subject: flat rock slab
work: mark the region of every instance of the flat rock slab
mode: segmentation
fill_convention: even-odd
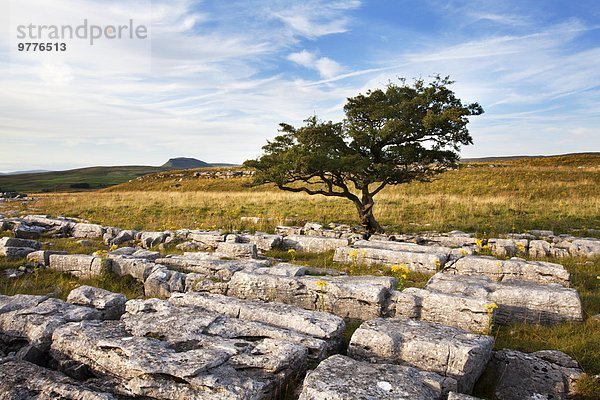
[[[450,259],[473,254],[473,248],[469,247],[453,248],[445,246],[433,245],[424,245],[408,242],[402,242],[387,240],[358,240],[353,243],[354,247],[362,248],[363,247],[384,249],[396,251],[407,251],[419,253],[423,253],[446,254]]]
[[[299,400],[363,400],[367,399],[390,400],[422,400],[443,399],[448,390],[456,386],[456,382],[452,379],[430,372],[426,372],[412,367],[386,364],[372,364],[355,360],[341,355],[334,355],[320,363],[316,369],[308,373],[305,379]]]
[[[600,254],[600,239],[594,238],[580,238],[572,241],[569,247],[569,251],[571,255],[575,256],[579,256],[594,257]]]
[[[70,292],[67,298],[67,303],[92,307],[100,311],[102,319],[119,319],[125,311],[125,303],[128,301],[125,295],[118,293],[114,293],[103,289],[90,286],[80,286]]]
[[[443,324],[477,333],[488,333],[493,323],[495,304],[489,300],[474,298],[459,294],[448,294],[416,288],[407,288],[401,292],[395,291],[391,297],[387,316],[416,319]]]
[[[554,263],[535,261],[528,261],[518,258],[514,258],[507,260],[499,260],[492,257],[478,256],[469,256],[460,259],[443,271],[446,273],[450,273],[473,276],[486,276],[496,281],[521,280],[544,284],[556,283],[568,287],[570,282],[570,274],[562,265]]]
[[[216,252],[232,258],[249,258],[256,259],[258,256],[257,247],[255,244],[249,243],[222,242],[217,244]]]
[[[345,327],[343,318],[327,313],[307,310],[282,303],[268,303],[250,300],[245,300],[219,295],[195,293],[174,293],[168,301],[179,306],[193,306],[202,308],[209,311],[221,313],[230,317],[259,322],[282,328],[289,329],[314,337],[330,340],[336,345],[341,342]]]
[[[35,249],[26,247],[0,247],[0,256],[4,256],[7,260],[11,261],[24,259],[30,254],[35,251]]]
[[[348,351],[348,355],[354,358],[379,363],[405,364],[453,378],[457,381],[458,391],[470,393],[475,383],[483,371],[491,355],[494,344],[493,338],[488,336],[472,334],[462,330],[438,324],[408,319],[380,319],[365,321],[353,334]]]
[[[42,247],[42,243],[36,240],[23,239],[8,237],[2,237],[0,240],[0,252],[2,247],[14,247],[27,248],[31,248],[35,250],[40,250]]]
[[[307,276],[291,277],[242,271],[234,274],[228,285],[227,295],[244,299],[248,299],[283,303],[292,305],[309,310],[324,311],[346,318],[369,319],[383,315],[391,290],[395,285],[395,279],[387,277],[323,276],[324,277]]]
[[[101,225],[85,223],[77,223],[72,226],[71,236],[75,238],[90,238],[99,239],[103,237],[105,230]]]
[[[55,254],[49,256],[49,268],[60,272],[69,273],[80,278],[87,279],[99,276],[103,270],[103,260],[99,257],[84,255],[59,255]]]
[[[348,246],[350,242],[348,239],[329,238],[317,236],[294,235],[284,236],[283,243],[284,248],[289,249],[293,249],[297,251],[303,252],[320,253],[334,250],[339,247]]]
[[[186,253],[183,255],[160,258],[156,260],[157,263],[172,269],[177,269],[183,272],[192,272],[202,274],[210,278],[220,279],[226,281],[230,279],[235,272],[243,270],[251,270],[257,268],[270,266],[271,262],[267,260],[254,260],[250,259],[242,260],[224,260],[221,256],[214,253],[200,253]]]
[[[281,235],[265,234],[259,233],[254,234],[248,234],[240,235],[240,241],[243,243],[251,243],[256,245],[258,250],[263,251],[268,251],[272,249],[278,248],[282,246],[283,238]]]
[[[30,253],[27,255],[27,259],[28,263],[32,263],[35,266],[48,267],[50,263],[50,255],[65,255],[68,253],[65,251],[55,251],[39,250]]]
[[[128,302],[127,312],[122,319],[125,323],[128,330],[136,336],[149,336],[172,342],[184,342],[203,341],[207,335],[229,339],[242,339],[250,341],[255,341],[267,338],[286,341],[306,348],[310,359],[317,362],[340,349],[343,331],[337,336],[331,339],[320,338],[292,329],[258,321],[239,318],[193,306],[177,306],[170,302],[152,299],[145,301],[137,300]]]
[[[91,319],[99,319],[103,316],[99,311],[93,308],[70,304],[58,299],[41,296],[19,295],[15,296],[0,296],[0,336],[7,342],[24,341],[44,352],[49,348],[52,335],[55,329],[69,322]]]
[[[487,393],[492,394],[494,399],[501,400],[530,399],[548,399],[565,400],[571,398],[574,393],[575,382],[580,378],[583,373],[576,362],[565,354],[557,351],[542,351],[528,354],[513,350],[501,350],[494,353],[478,385]]]
[[[215,249],[220,242],[224,242],[226,236],[216,231],[191,231],[186,235],[186,239],[193,241],[199,244],[203,247],[209,249]]]
[[[5,400],[53,400],[57,399],[90,400],[115,400],[118,398],[109,393],[98,391],[59,372],[50,370],[25,361],[11,361],[0,365],[0,399]]]
[[[142,282],[143,282],[147,279],[151,272],[157,265],[153,262],[145,259],[141,259],[129,256],[119,255],[111,255],[110,253],[108,257],[109,261],[109,267],[111,271],[120,276],[130,276]]]
[[[448,254],[441,252],[437,253],[433,252],[415,252],[403,250],[393,250],[377,248],[363,247],[340,247],[335,250],[334,261],[347,264],[350,263],[372,265],[381,265],[389,267],[396,265],[404,265],[411,271],[429,274],[433,274],[443,266],[448,259]]]
[[[578,292],[574,289],[566,288],[558,284],[543,285],[526,281],[516,281],[496,282],[486,277],[455,275],[444,273],[438,273],[430,279],[425,288],[431,291],[466,296],[476,299],[491,301],[499,305],[494,315],[494,322],[500,324],[508,324],[516,322],[525,322],[537,324],[554,324],[567,321],[579,322],[583,320],[582,304]]]
[[[75,362],[87,366],[94,375],[109,375],[115,377],[117,384],[114,391],[131,396],[145,396],[157,399],[191,398],[208,399],[216,398],[231,399],[270,399],[284,386],[290,383],[305,371],[306,348],[280,340],[262,339],[252,342],[241,339],[227,339],[219,337],[197,335],[196,341],[176,341],[160,340],[150,333],[146,336],[137,336],[128,331],[124,322],[117,321],[87,322],[66,324],[54,332],[51,353],[61,366],[71,365]]]

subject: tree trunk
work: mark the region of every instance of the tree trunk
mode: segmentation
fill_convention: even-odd
[[[367,200],[366,204],[360,203],[355,204],[357,208],[361,222],[361,223],[369,234],[384,233],[383,229],[376,220],[373,214],[373,210],[374,202],[372,198],[368,199],[363,198],[363,201]]]

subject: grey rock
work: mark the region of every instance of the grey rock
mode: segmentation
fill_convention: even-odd
[[[54,254],[49,256],[49,268],[61,272],[69,273],[80,278],[87,279],[98,276],[102,273],[104,266],[103,259],[99,257],[84,255],[62,255]]]
[[[600,255],[600,239],[584,238],[586,239],[577,239],[572,241],[569,247],[569,253],[574,256],[581,256],[592,257]]]
[[[110,240],[109,239],[109,244],[118,245],[134,241],[137,233],[137,231],[131,230],[121,230],[115,237]]]
[[[531,240],[529,244],[529,256],[533,258],[539,258],[546,257],[551,255],[551,244],[545,240]]]
[[[40,250],[32,252],[27,255],[27,261],[35,266],[48,267],[50,262],[50,255],[65,255],[68,253],[65,251],[54,251]]]
[[[214,294],[226,295],[228,291],[228,282],[223,281],[215,278],[206,277],[206,276],[202,274],[192,273],[187,273],[185,276],[185,292],[194,292]]]
[[[293,249],[297,251],[303,252],[320,253],[337,249],[338,247],[349,246],[349,239],[342,239],[319,237],[311,236],[291,235],[283,238],[283,247],[287,249]]]
[[[323,226],[321,223],[313,222],[308,222],[304,225],[303,229],[305,232],[311,230],[319,231],[323,230]]]
[[[448,294],[416,288],[407,288],[401,292],[393,291],[387,316],[417,319],[446,325],[477,333],[487,333],[493,323],[495,304],[491,301],[483,299],[473,298],[464,295]]]
[[[502,400],[527,399],[535,400],[542,399],[556,399],[565,400],[573,396],[575,383],[582,375],[582,371],[577,367],[565,367],[546,360],[534,353],[528,354],[512,350],[501,350],[494,353],[479,384],[484,387],[491,388],[495,399]]]
[[[66,224],[73,224],[78,222],[78,220],[73,218],[57,217],[54,218],[47,215],[27,215],[22,218],[30,224],[49,228],[50,227],[62,226]]]
[[[422,371],[418,369],[406,366],[382,364],[372,364],[355,360],[341,355],[334,355],[325,360],[313,371],[309,372],[305,379],[299,400],[361,400],[365,399],[392,400],[422,400],[443,399],[448,390],[455,387],[456,383],[450,378],[446,378],[434,373]]]
[[[346,318],[369,319],[383,315],[392,288],[395,284],[395,279],[386,277],[353,276],[321,277],[309,276],[291,277],[242,271],[234,273],[229,283],[227,295],[245,299],[281,302],[310,310],[325,311]]]
[[[392,241],[375,240],[369,239],[371,240],[358,240],[353,243],[353,247],[362,248],[375,248],[396,251],[406,251],[418,253],[442,253],[448,256],[456,249],[450,247],[431,245],[420,245],[415,243]]]
[[[217,244],[216,252],[232,258],[249,258],[256,259],[258,256],[257,249],[257,245],[249,243],[222,242]]]
[[[109,258],[110,269],[116,274],[120,276],[130,276],[142,282],[146,281],[152,270],[156,267],[155,263],[147,260],[133,257],[123,256],[114,256],[109,254],[108,260]]]
[[[4,255],[1,253],[3,247],[31,248],[35,250],[39,250],[42,248],[42,244],[36,240],[20,239],[18,238],[4,237],[0,239],[0,255]]]
[[[152,247],[157,246],[165,242],[165,241],[168,236],[165,232],[141,232],[140,238],[142,247],[147,249]]]
[[[185,241],[187,242],[180,243],[175,246],[177,249],[185,251],[191,251],[206,250],[209,248],[208,247],[200,243],[192,241]]]
[[[21,223],[12,230],[16,238],[27,239],[38,239],[45,233],[46,229],[42,227],[37,226],[33,226]]]
[[[150,261],[154,261],[161,257],[161,256],[160,252],[155,251],[151,251],[143,249],[138,249],[131,254],[131,257],[136,258],[145,259]]]
[[[529,230],[528,233],[538,238],[550,238],[554,236],[554,232],[549,230]]]
[[[0,256],[4,256],[8,260],[17,260],[22,259],[28,257],[26,256],[36,250],[32,248],[14,247],[0,247]]]
[[[68,322],[79,321],[86,319],[98,319],[102,317],[98,311],[92,308],[73,305],[57,299],[40,296],[29,296],[22,295],[13,297],[3,296],[0,300],[0,333],[4,341],[24,341],[36,347],[43,352],[49,348],[53,331]]]
[[[241,235],[240,239],[244,243],[251,243],[256,245],[258,250],[263,251],[268,251],[277,248],[282,247],[283,237],[279,235],[266,234],[260,233],[250,235],[250,234]]]
[[[570,274],[562,265],[553,263],[537,261],[528,261],[517,258],[512,258],[508,260],[499,260],[492,257],[469,256],[460,259],[444,270],[444,273],[451,273],[463,275],[486,276],[496,281],[521,280],[545,284],[552,283],[557,283],[568,287],[570,280]]]
[[[240,318],[209,310],[189,304],[185,306],[176,306],[171,302],[150,299],[145,301],[135,300],[127,303],[127,312],[122,319],[127,329],[136,336],[152,336],[172,343],[180,342],[204,341],[206,335],[228,339],[240,339],[254,341],[266,338],[281,340],[305,347],[308,352],[308,357],[314,361],[320,361],[339,349],[341,341],[343,330],[332,339],[319,338],[288,328],[246,318]]]
[[[422,253],[445,254],[449,258],[457,258],[473,254],[473,246],[458,247],[460,248],[435,245],[421,245],[416,243],[378,240],[374,240],[371,238],[368,240],[358,240],[353,243],[353,247],[369,247],[377,249],[382,249],[398,251],[409,251],[413,253]]]
[[[53,333],[52,354],[59,361],[73,361],[86,365],[95,375],[109,375],[115,377],[118,391],[131,396],[143,396],[159,399],[187,398],[268,399],[304,372],[306,367],[306,348],[279,340],[263,339],[253,342],[237,339],[229,339],[196,334],[197,340],[190,342],[171,342],[154,338],[151,333],[144,337],[136,336],[127,330],[124,322],[106,321],[101,323],[89,322],[67,324]]]
[[[528,252],[529,242],[527,239],[506,239],[494,238],[488,240],[488,245],[493,254],[500,257],[511,257],[516,256],[520,254],[525,254]]]
[[[98,391],[59,372],[50,370],[25,361],[12,361],[0,365],[0,375],[2,378],[0,381],[0,399],[5,400],[53,400],[57,399],[88,400],[112,400],[117,398],[109,393]]]
[[[188,234],[187,239],[198,243],[207,249],[216,249],[217,245],[225,240],[224,235],[217,231],[190,231]]]
[[[481,400],[481,399],[476,397],[465,394],[454,392],[450,392],[448,395],[448,396],[447,400]]]
[[[138,250],[139,250],[139,248],[129,247],[122,247],[114,250],[113,250],[107,254],[110,256],[130,256]]]
[[[271,262],[267,260],[255,260],[251,259],[237,260],[222,260],[219,256],[214,253],[184,253],[184,255],[178,256],[171,256],[157,259],[156,262],[171,269],[177,269],[186,272],[193,272],[205,275],[206,277],[224,280],[229,280],[236,271],[247,270],[270,266]]]
[[[170,270],[163,266],[156,265],[150,272],[148,276],[144,281],[144,292],[145,296],[150,297],[167,298],[174,292],[184,292],[186,288],[186,274],[176,271]]]
[[[583,313],[580,297],[575,289],[565,288],[557,284],[543,285],[525,281],[516,281],[496,282],[486,277],[467,276],[438,273],[431,278],[425,289],[450,294],[459,294],[477,299],[495,302],[499,306],[494,315],[494,322],[500,324],[507,324],[517,322],[524,322],[540,324],[554,324],[567,321],[579,322],[583,320]]]
[[[281,235],[287,236],[296,235],[301,235],[302,233],[302,228],[300,227],[284,226],[276,226],[275,229],[276,234]]]
[[[271,267],[265,268],[264,267],[255,269],[252,271],[257,274],[267,274],[285,276],[289,277],[302,276],[306,274],[306,267],[298,265],[289,263],[277,263]]]
[[[70,292],[67,298],[67,302],[73,304],[92,307],[100,311],[101,317],[103,319],[119,319],[125,311],[125,304],[127,300],[126,296],[119,293],[115,293],[99,288],[88,286],[80,286]]]
[[[468,235],[469,234],[462,233],[462,235],[454,235],[450,236],[438,235],[434,235],[426,236],[425,239],[431,243],[434,243],[438,245],[450,247],[458,247],[471,246],[476,245],[477,239]]]
[[[399,364],[405,364],[453,378],[457,381],[457,387],[460,392],[470,393],[475,383],[483,371],[491,356],[494,343],[493,337],[473,334],[459,329],[433,323],[408,319],[380,319],[365,321],[353,334],[348,351],[348,355],[354,358],[373,362]]]
[[[448,258],[448,254],[440,252],[441,253],[428,252],[430,253],[370,248],[364,247],[360,248],[350,247],[340,247],[335,250],[334,261],[342,263],[353,263],[371,265],[383,265],[389,267],[396,265],[405,265],[409,270],[417,272],[432,274],[444,266]]]
[[[81,238],[100,239],[103,237],[105,230],[101,225],[95,224],[81,223],[77,223],[72,226],[71,236],[75,238]]]
[[[325,312],[309,311],[296,307],[280,303],[268,303],[256,301],[239,299],[225,296],[194,293],[174,293],[168,301],[179,306],[191,306],[200,307],[206,310],[219,313],[244,320],[260,322],[274,326],[293,330],[313,337],[337,341],[341,341],[345,327],[343,319]]]

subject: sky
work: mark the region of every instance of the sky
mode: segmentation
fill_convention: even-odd
[[[323,120],[341,121],[346,98],[380,87],[400,77],[429,79],[437,74],[454,79],[453,91],[465,102],[480,102],[486,114],[472,118],[469,128],[475,144],[462,148],[462,157],[563,154],[573,152],[600,151],[600,3],[596,0],[481,0],[477,1],[407,0],[201,1],[183,0],[0,0],[0,172],[37,169],[57,170],[96,165],[160,165],[173,157],[192,157],[211,162],[239,163],[258,156],[267,140],[277,135],[278,123],[285,122],[297,126],[314,113]],[[147,37],[98,38],[92,46],[87,38],[41,40],[68,44],[65,52],[18,52],[19,43],[37,41],[33,38],[19,39],[18,25],[82,25],[84,21],[102,28],[127,24],[147,27]]]

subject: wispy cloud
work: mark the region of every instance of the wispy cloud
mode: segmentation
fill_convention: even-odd
[[[102,43],[95,47],[73,43],[72,51],[60,56],[33,54],[9,58],[14,45],[0,36],[0,84],[3,88],[0,100],[0,171],[39,168],[54,168],[101,164],[160,164],[174,155],[188,155],[212,161],[240,162],[258,154],[266,139],[274,136],[279,122],[299,123],[314,112],[324,119],[340,120],[345,99],[375,87],[380,87],[397,77],[426,77],[435,74],[449,75],[457,81],[454,89],[466,101],[480,101],[487,113],[473,120],[470,128],[477,144],[464,150],[466,156],[520,153],[536,153],[600,149],[600,117],[597,113],[600,49],[588,40],[599,28],[581,18],[570,16],[542,26],[532,17],[489,6],[475,6],[457,11],[450,6],[443,14],[435,3],[424,2],[424,11],[443,19],[438,25],[447,27],[443,34],[418,33],[418,46],[408,46],[417,35],[398,26],[379,33],[379,23],[368,19],[359,12],[375,3],[316,0],[305,2],[281,0],[265,3],[257,0],[239,3],[183,0],[136,1],[98,0],[71,0],[12,0],[13,7],[22,7],[29,20],[47,22],[66,20],[79,24],[84,17],[104,25],[129,17],[150,23],[152,42]],[[379,7],[381,19],[393,11]],[[396,39],[378,42],[374,38],[383,36]],[[473,31],[475,25],[495,28]]]
[[[321,77],[328,79],[340,74],[344,69],[342,66],[333,60],[327,57],[317,57],[316,55],[305,50],[299,52],[288,54],[288,60],[310,69],[317,70]]]

